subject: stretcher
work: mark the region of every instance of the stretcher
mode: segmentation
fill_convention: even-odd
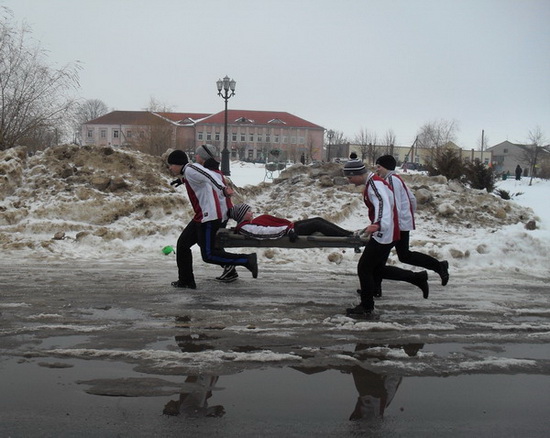
[[[318,234],[305,236],[299,234],[294,241],[290,240],[289,236],[284,236],[277,239],[271,239],[265,240],[255,239],[235,233],[233,229],[219,229],[216,238],[218,248],[253,247],[257,247],[270,248],[274,247],[283,248],[296,248],[300,249],[313,248],[324,248],[328,247],[337,248],[354,248],[356,252],[361,252],[360,248],[368,243],[368,237],[364,236],[336,237]]]

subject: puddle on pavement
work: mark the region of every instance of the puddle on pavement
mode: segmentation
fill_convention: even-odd
[[[114,361],[48,358],[22,359],[4,357],[0,362],[0,373],[4,376],[0,400],[0,424],[21,428],[16,416],[26,409],[49,410],[48,420],[55,424],[65,415],[71,415],[71,420],[86,418],[85,427],[131,422],[136,431],[143,432],[144,423],[162,436],[189,430],[203,434],[223,433],[226,437],[258,435],[266,428],[281,436],[325,435],[338,436],[355,436],[366,431],[385,435],[416,436],[470,432],[500,435],[544,436],[550,425],[547,414],[550,403],[550,376],[518,374],[480,374],[445,377],[415,377],[375,372],[356,365],[332,369],[320,366],[315,368],[294,367],[247,370],[231,375],[156,375],[136,372],[134,365]],[[547,346],[526,344],[420,344],[367,344],[347,345],[342,352],[365,364],[390,352],[404,353],[413,360],[420,352],[442,356],[468,353],[495,356],[550,359]],[[171,339],[172,345],[183,352],[208,351],[217,337],[203,334],[184,334]],[[89,336],[58,336],[42,340],[41,349],[70,348],[89,341]],[[235,350],[254,351],[254,346],[242,345]],[[89,412],[103,412],[92,419]],[[158,340],[159,345],[166,345],[167,339]],[[31,423],[24,432],[33,432]]]
[[[63,336],[49,337],[42,340],[40,344],[40,349],[46,350],[62,348],[74,348],[80,344],[84,344],[90,340],[90,336],[78,335],[74,335],[70,336]]]
[[[422,436],[461,431],[487,432],[500,436],[543,436],[549,425],[547,409],[550,404],[550,377],[542,375],[466,375],[450,377],[404,377],[394,374],[380,374],[355,366],[344,370],[322,369],[275,368],[248,370],[232,375],[157,376],[134,372],[131,365],[108,361],[55,360],[55,366],[44,368],[45,359],[18,362],[14,359],[0,361],[0,373],[10,378],[4,382],[1,399],[2,421],[9,427],[12,416],[15,420],[21,409],[35,409],[48,412],[52,422],[66,419],[70,415],[73,421],[84,416],[86,429],[122,422],[132,430],[154,423],[159,436],[169,432],[220,433],[227,437],[251,436],[266,428],[287,437],[314,433],[326,436],[356,436],[357,431],[375,430],[383,434],[406,436]],[[61,363],[72,364],[63,368]],[[100,410],[101,414],[89,415]]]

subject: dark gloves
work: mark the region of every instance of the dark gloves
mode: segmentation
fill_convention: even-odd
[[[175,180],[170,183],[170,185],[175,186],[173,187],[177,187],[184,183],[183,182],[182,180],[178,178],[178,179]]]
[[[290,229],[288,232],[289,241],[291,242],[295,242],[296,241],[298,237],[294,229]]]

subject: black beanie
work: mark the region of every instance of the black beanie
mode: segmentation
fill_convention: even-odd
[[[397,164],[395,158],[391,155],[385,155],[380,157],[376,160],[376,164],[377,164],[383,167],[388,170],[395,170]]]
[[[180,150],[175,150],[168,155],[167,162],[168,164],[179,165],[184,165],[188,164],[188,158],[185,152]]]

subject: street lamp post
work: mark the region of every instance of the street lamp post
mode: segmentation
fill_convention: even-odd
[[[226,76],[222,79],[218,79],[217,83],[218,95],[224,99],[225,103],[225,111],[224,134],[224,146],[221,155],[222,155],[221,170],[224,175],[230,176],[230,161],[228,147],[228,101],[235,93],[236,81]]]
[[[333,130],[329,130],[328,132],[327,130],[327,136],[329,141],[328,146],[328,157],[327,161],[330,162],[331,160],[330,150],[331,148],[332,140],[334,136],[334,132]]]

